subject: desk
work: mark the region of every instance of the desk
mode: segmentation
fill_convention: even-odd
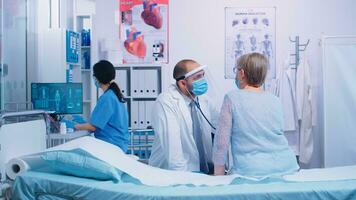
[[[47,148],[53,147],[64,143],[74,139],[86,136],[89,136],[91,133],[87,131],[73,131],[75,132],[70,132],[65,134],[53,133],[47,135]]]

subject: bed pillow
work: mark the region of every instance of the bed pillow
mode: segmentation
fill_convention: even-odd
[[[110,165],[92,156],[88,153],[82,150],[77,149],[72,151],[54,151],[46,152],[40,157],[48,163],[50,167],[59,172],[62,173],[79,177],[90,178],[101,180],[111,180],[116,183],[120,181],[122,173],[118,170]]]

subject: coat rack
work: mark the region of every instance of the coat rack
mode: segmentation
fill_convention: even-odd
[[[293,54],[291,54],[291,56],[295,56],[295,61],[294,63],[290,63],[290,65],[293,65],[295,69],[299,66],[300,62],[300,53],[301,51],[305,51],[308,45],[309,45],[310,39],[308,39],[307,43],[303,44],[300,44],[300,41],[299,36],[296,36],[294,40],[290,39],[292,38],[290,36],[289,39],[292,43],[295,43],[295,53]]]

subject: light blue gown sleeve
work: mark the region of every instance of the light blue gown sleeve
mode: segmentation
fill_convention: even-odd
[[[214,139],[213,154],[213,160],[214,164],[219,165],[225,165],[227,159],[228,151],[230,144],[232,129],[232,103],[229,97],[226,95],[221,109],[218,126],[217,132]]]
[[[113,114],[113,107],[112,102],[111,102],[106,99],[101,100],[103,101],[98,101],[98,102],[93,111],[91,116],[90,123],[97,128],[102,129],[104,128],[109,121]]]

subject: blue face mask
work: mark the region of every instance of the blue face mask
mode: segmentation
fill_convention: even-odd
[[[192,89],[192,93],[197,96],[202,95],[206,93],[208,89],[208,84],[204,78],[202,79],[200,79],[193,82]]]
[[[236,85],[239,90],[240,88],[240,80],[236,79],[235,80],[235,85]]]
[[[96,87],[97,88],[101,87],[100,86],[98,82],[95,77],[93,77],[94,84]]]

